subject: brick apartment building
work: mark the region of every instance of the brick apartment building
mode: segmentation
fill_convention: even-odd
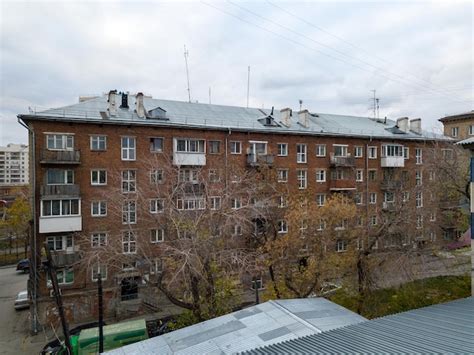
[[[414,246],[442,241],[443,230],[436,221],[437,206],[431,208],[429,194],[425,189],[432,177],[426,162],[429,150],[436,144],[449,144],[448,138],[421,131],[421,119],[400,118],[396,120],[314,113],[305,110],[294,112],[288,108],[276,110],[224,106],[152,99],[141,94],[129,95],[111,91],[108,95],[87,99],[66,107],[17,116],[30,130],[31,171],[33,176],[36,253],[39,264],[41,246],[46,241],[55,251],[57,265],[62,268],[58,273],[68,317],[77,322],[96,312],[96,269],[71,267],[79,257],[76,234],[90,236],[90,249],[81,245],[81,252],[86,253],[114,238],[121,239],[123,249],[136,248],[137,241],[130,238],[130,234],[122,231],[124,224],[132,222],[139,226],[143,218],[136,205],[127,205],[122,215],[111,213],[113,192],[133,186],[150,184],[151,179],[160,180],[162,172],[159,168],[151,170],[147,162],[158,157],[158,161],[186,168],[190,175],[194,167],[210,172],[219,171],[225,183],[231,179],[230,165],[248,170],[263,163],[275,170],[280,182],[288,185],[290,191],[297,191],[311,187],[318,202],[323,204],[326,197],[335,192],[349,193],[356,201],[362,217],[374,225],[382,212],[393,204],[393,191],[400,188],[399,177],[404,176],[421,185],[410,201],[420,214],[424,227],[411,242]],[[36,298],[39,309],[50,310],[50,290],[45,273],[38,268]],[[111,289],[120,284],[120,272],[101,270],[106,276],[105,287]],[[111,290],[106,299],[106,311],[112,314],[120,302]],[[178,209],[200,208],[200,201],[177,201]],[[151,240],[157,242],[164,237],[158,230]],[[150,243],[145,248],[159,248],[159,243]],[[112,178],[115,171],[120,173],[121,180]],[[161,208],[159,201],[149,210]],[[122,274],[130,278],[130,269]]]
[[[467,112],[443,117],[439,121],[443,123],[444,129],[444,135],[451,137],[458,141],[473,137],[474,135],[474,111]]]

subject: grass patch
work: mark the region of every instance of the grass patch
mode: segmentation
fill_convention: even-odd
[[[400,287],[383,289],[373,291],[365,297],[362,305],[360,314],[369,319],[406,311],[461,298],[469,297],[471,294],[471,274],[463,276],[442,276],[413,281],[399,286]],[[343,288],[334,293],[329,299],[334,302],[357,313],[359,296]]]

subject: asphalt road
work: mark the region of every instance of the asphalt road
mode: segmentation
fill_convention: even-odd
[[[14,308],[14,303],[17,293],[27,288],[27,284],[28,274],[21,273],[16,271],[16,267],[9,267],[5,268],[0,268],[0,354],[37,354],[45,342],[40,334],[32,338],[29,333],[29,313],[28,309],[16,311]]]

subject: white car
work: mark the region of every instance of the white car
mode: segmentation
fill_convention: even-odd
[[[26,291],[22,291],[20,292],[19,292],[15,301],[14,306],[15,309],[18,310],[26,308],[29,308],[29,301],[28,292]]]

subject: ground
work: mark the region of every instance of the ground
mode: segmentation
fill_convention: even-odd
[[[39,352],[47,341],[43,335],[31,337],[29,331],[30,326],[29,321],[29,313],[28,309],[16,311],[14,308],[14,303],[17,293],[27,288],[27,284],[28,274],[21,273],[17,272],[15,266],[0,268],[0,328],[0,354],[34,354]]]

